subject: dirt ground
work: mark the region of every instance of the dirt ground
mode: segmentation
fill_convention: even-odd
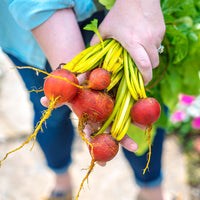
[[[31,144],[29,144],[21,150],[9,156],[7,160],[3,162],[0,171],[0,200],[40,200],[52,190],[54,174],[45,166],[45,160],[41,151],[37,144],[34,147],[30,152]],[[23,143],[32,130],[32,108],[23,84],[16,71],[5,55],[0,52],[0,159],[9,151]],[[108,163],[106,167],[101,167],[96,165],[93,172],[89,178],[89,185],[85,184],[80,196],[79,200],[88,200],[92,199],[101,200],[135,200],[138,191],[138,187],[135,183],[133,174],[121,151],[115,159]],[[164,181],[163,185],[166,193],[167,200],[172,200],[176,196],[178,200],[190,200],[189,193],[189,188],[186,182],[186,174],[185,159],[175,137],[167,137],[164,144],[163,167]],[[77,133],[73,149],[73,161],[70,169],[73,179],[74,197],[78,190],[80,183],[87,171],[82,169],[88,168],[90,161],[90,157],[86,146]]]

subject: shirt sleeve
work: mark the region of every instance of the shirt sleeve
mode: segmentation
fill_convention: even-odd
[[[93,11],[95,10],[94,6],[91,0],[90,1],[86,0],[78,0],[76,4],[76,0],[9,0],[9,10],[19,25],[26,30],[29,30],[34,28],[38,26],[48,19],[57,9],[70,8],[74,8],[76,14],[78,19],[80,19],[80,17],[84,18],[84,13],[88,15],[88,11],[92,12]],[[84,12],[83,7],[87,8]]]

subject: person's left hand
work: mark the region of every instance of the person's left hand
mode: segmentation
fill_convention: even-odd
[[[125,135],[123,139],[120,142],[121,145],[129,151],[134,152],[136,152],[138,148],[138,146],[129,136]],[[90,140],[90,135],[94,134],[93,133],[93,131],[96,126],[96,128],[101,124],[97,123],[93,123],[91,124],[87,124],[84,130],[84,131],[86,135],[88,140]],[[46,107],[48,107],[49,104],[49,100],[45,96],[41,98],[41,104]],[[69,103],[65,104],[59,104],[55,107],[60,107],[64,105],[67,105],[71,110],[71,107]],[[110,131],[111,126],[107,128],[106,132],[109,133]],[[106,164],[104,163],[98,163],[103,166]]]

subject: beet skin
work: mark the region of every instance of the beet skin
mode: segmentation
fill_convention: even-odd
[[[73,111],[78,117],[79,119],[83,117],[83,116],[87,116],[88,120],[86,121],[94,123],[105,121],[110,115],[112,113],[114,106],[114,100],[107,94],[99,91],[95,91],[90,89],[79,89],[79,90],[76,96],[71,103],[71,107]]]
[[[102,133],[104,134],[100,134],[91,139],[90,143],[92,144],[93,148],[93,157],[94,161],[102,162],[106,162],[111,160],[115,157],[118,152],[119,148],[118,142],[109,134]],[[90,154],[91,152],[91,147],[89,146]]]
[[[161,108],[159,103],[155,98],[149,97],[150,98],[146,98],[138,100],[132,107],[130,113],[132,120],[139,124],[143,125],[147,125],[148,126],[155,122],[159,119],[161,111]]]
[[[78,89],[79,88],[74,85],[73,85],[65,80],[50,76],[48,76],[45,81],[44,84],[44,92],[46,97],[50,100],[54,99],[60,96],[60,97],[57,102],[58,103],[68,102],[70,101],[76,96]],[[51,75],[53,75],[65,78],[74,83],[77,85],[79,84],[77,79],[75,75],[71,72],[69,70],[63,69],[59,69],[52,72]]]

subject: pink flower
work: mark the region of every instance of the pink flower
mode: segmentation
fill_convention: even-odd
[[[195,100],[195,96],[188,95],[182,94],[180,94],[179,97],[179,102],[185,105],[189,105],[193,103],[192,102]]]
[[[197,137],[193,144],[193,145],[195,149],[196,150],[198,150],[196,151],[200,153],[200,136],[198,137]]]
[[[197,117],[193,119],[191,125],[193,129],[200,129],[200,117]]]
[[[170,120],[170,121],[174,123],[183,121],[186,117],[186,113],[184,111],[180,110],[177,111],[171,115]]]

